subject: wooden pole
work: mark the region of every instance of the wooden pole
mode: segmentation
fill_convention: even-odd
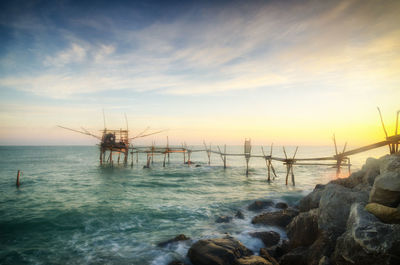
[[[268,178],[267,181],[270,182],[270,163],[269,163],[270,161],[266,156],[262,145],[261,148],[266,164],[267,168],[267,171],[268,175],[267,173]]]
[[[225,170],[227,166],[226,165],[226,157],[227,159],[226,152],[226,143],[224,146],[224,168]]]
[[[168,165],[170,163],[170,159],[169,146],[169,138],[167,135],[167,148],[168,154],[167,152],[168,160]]]
[[[166,159],[167,152],[164,153],[163,167],[165,167]]]
[[[17,188],[20,187],[20,170],[17,171],[17,175],[16,184]]]
[[[102,165],[103,161],[103,147],[101,147],[100,150],[100,165]]]
[[[286,177],[286,181],[285,182],[287,187],[288,183],[288,178],[290,171],[290,165],[287,161],[286,163],[287,171]]]

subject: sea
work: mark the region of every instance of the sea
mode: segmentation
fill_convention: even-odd
[[[186,255],[191,244],[199,239],[220,237],[230,234],[256,253],[264,245],[260,240],[249,236],[249,232],[272,230],[280,233],[282,239],[286,238],[285,231],[279,227],[252,225],[251,218],[257,214],[246,209],[252,201],[268,199],[278,202],[282,201],[294,206],[319,183],[325,183],[336,178],[336,169],[329,166],[312,166],[294,165],[295,185],[285,185],[286,167],[280,162],[272,161],[278,177],[268,183],[265,159],[252,157],[249,163],[249,173],[246,177],[246,165],[244,157],[233,156],[227,157],[227,168],[224,169],[221,157],[212,153],[210,166],[205,152],[194,152],[191,159],[193,163],[189,166],[183,163],[183,153],[170,154],[170,163],[163,167],[163,155],[156,155],[150,168],[142,168],[146,163],[146,154],[139,154],[138,160],[129,158],[129,164],[99,165],[99,146],[0,146],[0,264],[144,264],[165,265],[174,260],[188,261]],[[300,146],[296,158],[328,156],[334,154],[333,146]],[[360,169],[368,157],[377,158],[389,152],[388,148],[384,147],[351,157],[351,172]],[[184,234],[192,239],[159,248],[158,244],[179,234]],[[230,223],[215,223],[218,216],[234,216],[239,209],[245,215],[244,219],[233,218]],[[243,153],[243,146],[227,146],[227,153]],[[273,156],[285,157],[281,147],[275,146]],[[261,156],[261,148],[253,145],[252,154]],[[17,170],[21,170],[20,187],[16,187]],[[285,148],[289,157],[293,155],[295,146]],[[349,169],[344,167],[340,177],[348,177]],[[192,146],[193,149],[203,149],[202,146]],[[269,154],[269,146],[264,149]]]

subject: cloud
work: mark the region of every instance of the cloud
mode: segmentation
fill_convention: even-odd
[[[134,92],[155,91],[162,94],[203,94],[241,90],[296,87],[315,87],[336,85],[340,87],[354,85],[355,89],[368,83],[375,89],[387,85],[391,87],[399,83],[400,35],[396,25],[400,22],[397,16],[399,3],[388,1],[383,5],[370,1],[328,1],[284,4],[272,1],[264,4],[233,6],[211,9],[199,14],[189,12],[164,22],[158,21],[138,27],[121,25],[118,19],[103,18],[106,24],[102,31],[101,17],[97,20],[90,17],[86,20],[71,20],[76,24],[90,27],[105,38],[84,37],[73,29],[62,29],[56,37],[65,42],[67,48],[50,54],[44,46],[36,50],[45,60],[27,74],[21,73],[0,77],[0,86],[31,92],[39,95],[58,98],[71,97],[77,94],[124,89]],[[389,76],[392,83],[388,85]]]

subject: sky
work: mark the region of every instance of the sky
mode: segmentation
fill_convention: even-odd
[[[331,145],[334,132],[338,140],[356,146],[383,140],[384,136],[376,106],[381,108],[389,134],[393,134],[396,112],[400,107],[400,1],[355,0],[335,1],[133,1],[0,1],[0,145],[91,145],[96,143],[96,139],[61,129],[57,125],[78,129],[84,128],[98,135],[103,127],[103,109],[107,128],[125,128],[125,112],[128,119],[130,134],[134,135],[149,126],[154,130],[167,129],[164,133],[137,141],[139,145],[153,141],[163,144],[168,136],[172,144],[188,143],[199,144],[204,140],[216,144],[242,144],[244,138],[251,138],[254,144]]]

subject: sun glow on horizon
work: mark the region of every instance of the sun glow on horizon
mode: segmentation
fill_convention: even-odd
[[[138,141],[144,143],[153,141],[164,142],[168,134],[172,143],[179,144],[183,141],[200,145],[203,139],[214,143],[241,144],[245,136],[260,144],[329,145],[333,134],[341,141],[355,146],[383,140],[384,136],[375,106],[381,107],[389,135],[394,133],[395,114],[400,108],[400,32],[400,1],[302,1],[223,1],[216,3],[188,1],[181,5],[151,0],[149,5],[131,4],[123,2],[100,3],[87,12],[88,7],[77,2],[49,2],[42,5],[27,2],[17,9],[13,3],[2,3],[0,21],[3,31],[0,43],[0,145],[93,144],[95,140],[57,128],[57,124],[77,129],[81,127],[95,131],[103,128],[102,108],[106,110],[107,123],[110,128],[125,127],[124,112],[128,115],[129,125],[133,133],[149,126],[155,129],[170,129],[167,133]]]

